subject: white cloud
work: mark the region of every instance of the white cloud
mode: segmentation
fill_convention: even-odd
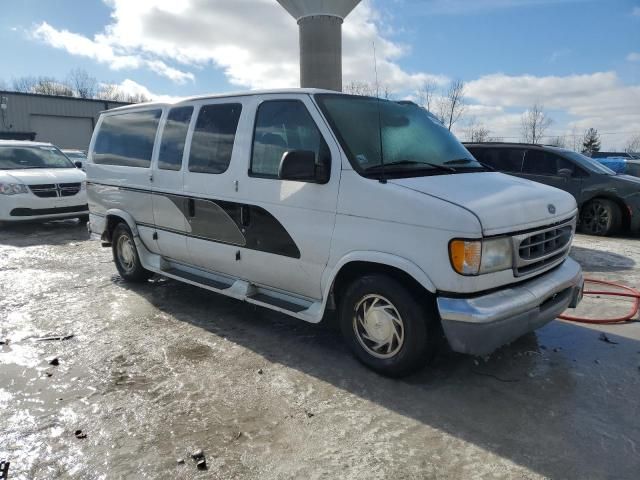
[[[632,52],[628,54],[626,58],[628,62],[640,62],[640,53],[636,52]]]
[[[169,66],[159,59],[147,60],[136,54],[121,53],[125,49],[115,47],[108,37],[104,35],[96,35],[93,40],[81,35],[65,30],[58,30],[45,22],[43,22],[33,29],[32,34],[35,38],[55,48],[62,49],[71,54],[90,58],[100,63],[108,64],[113,70],[134,69],[144,66],[177,83],[183,83],[188,80],[194,80],[193,73],[184,72]]]
[[[158,94],[151,91],[146,87],[130,79],[127,79],[116,85],[119,92],[133,96],[142,96],[158,102],[168,102],[172,103],[181,99],[182,97]]]
[[[421,2],[422,14],[451,14],[455,15],[464,14],[471,14],[490,10],[524,7],[531,7],[567,3],[573,3],[582,2],[588,0],[472,0],[430,0]],[[415,1],[411,6],[416,7]],[[411,0],[403,0],[407,2]]]

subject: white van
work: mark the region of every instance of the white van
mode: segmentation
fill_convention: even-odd
[[[296,89],[192,98],[172,104],[154,103],[123,107],[103,113],[93,134],[87,164],[90,231],[112,246],[116,266],[124,280],[145,281],[153,272],[316,323],[321,321],[327,309],[337,309],[343,334],[360,361],[386,375],[403,375],[423,365],[433,353],[443,332],[453,350],[481,356],[547,323],[580,301],[583,281],[581,267],[568,256],[575,228],[577,211],[574,197],[554,188],[494,172],[477,162],[452,134],[423,109],[410,102],[396,102],[319,90]]]
[[[48,143],[24,141],[0,140],[0,223],[11,223],[27,221],[39,221],[56,220],[76,217],[85,222],[89,219],[86,192],[86,175],[54,145]]]

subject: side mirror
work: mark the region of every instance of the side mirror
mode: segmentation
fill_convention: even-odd
[[[278,177],[283,180],[301,181],[305,182],[326,183],[328,180],[325,166],[316,164],[316,155],[313,151],[301,150],[293,150],[291,151],[286,151],[283,155],[280,163]]]
[[[570,169],[564,168],[562,168],[558,170],[557,174],[561,177],[566,181],[567,181],[572,177],[573,173]]]
[[[75,161],[74,164],[78,169],[82,169],[83,165],[84,164],[80,161]]]

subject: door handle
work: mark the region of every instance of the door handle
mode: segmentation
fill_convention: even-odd
[[[242,205],[240,211],[240,222],[242,226],[246,227],[249,225],[250,219],[250,211],[249,206],[245,205]]]
[[[193,199],[188,199],[188,213],[190,217],[195,217],[195,200]]]
[[[150,182],[153,182],[153,174],[151,173],[150,172],[149,177]]]

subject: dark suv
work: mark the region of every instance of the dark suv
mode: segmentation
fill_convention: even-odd
[[[609,235],[623,228],[636,232],[640,227],[640,178],[623,175],[617,175],[614,171],[590,158],[570,150],[549,146],[515,143],[467,143],[466,147],[479,161],[499,171],[552,186],[567,191],[574,196],[580,209],[579,226],[584,233],[596,235]]]

